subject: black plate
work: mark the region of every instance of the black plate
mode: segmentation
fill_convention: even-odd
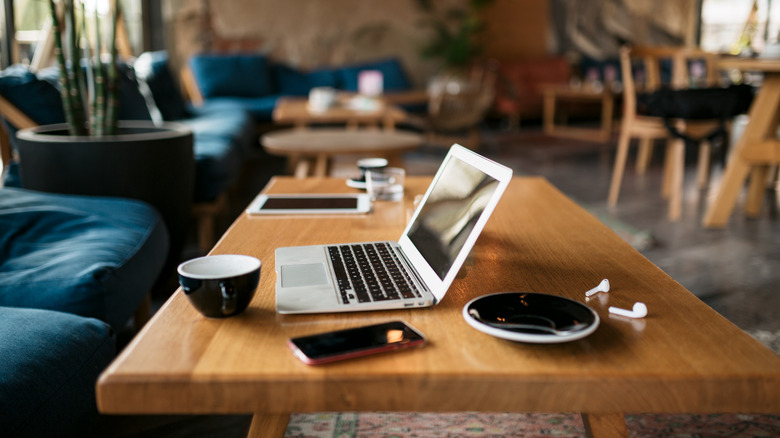
[[[599,317],[593,310],[581,303],[570,299],[548,294],[517,292],[505,292],[478,297],[465,305],[463,309],[463,317],[473,327],[485,333],[498,337],[515,341],[537,343],[552,343],[567,342],[580,339],[593,333],[599,325]]]

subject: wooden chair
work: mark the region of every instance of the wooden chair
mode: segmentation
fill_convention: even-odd
[[[678,89],[690,87],[689,62],[693,60],[704,63],[706,74],[700,85],[713,87],[717,82],[716,55],[694,48],[672,47],[639,47],[633,48],[623,47],[620,52],[621,69],[624,89],[623,112],[617,150],[607,204],[612,207],[616,205],[625,168],[629,145],[633,138],[639,139],[639,149],[637,159],[637,173],[644,174],[652,153],[653,141],[657,139],[666,139],[667,143],[662,191],[664,196],[669,198],[669,220],[679,220],[681,213],[685,150],[685,145],[682,139],[672,137],[662,118],[646,116],[637,113],[637,93],[654,91],[662,86],[661,73],[661,61],[666,59],[671,60],[672,67],[670,87]],[[679,119],[673,121],[674,126],[681,132],[695,137],[705,135],[713,131],[718,125],[718,121],[685,120]],[[707,186],[711,146],[708,142],[702,142],[699,149],[698,170],[698,182],[700,187]],[[642,61],[644,68],[635,72],[631,62],[635,61]],[[644,72],[644,82],[637,81],[638,71]]]
[[[19,129],[30,128],[38,125],[25,114],[0,95],[0,116],[4,117],[8,122]],[[10,164],[16,160],[15,154],[11,145],[10,135],[5,128],[5,127],[0,119],[0,187],[2,187],[5,179],[5,175],[9,168]]]

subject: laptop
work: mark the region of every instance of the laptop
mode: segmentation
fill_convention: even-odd
[[[276,288],[276,310],[283,314],[344,312],[429,307],[442,300],[461,267],[512,177],[512,170],[455,143],[449,150],[401,237],[398,241],[347,243],[277,248],[275,252]]]

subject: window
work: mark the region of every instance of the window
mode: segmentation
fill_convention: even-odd
[[[40,0],[14,0],[14,19],[15,32],[14,63],[18,62],[27,63],[32,59],[33,53],[38,42],[43,37],[41,31],[49,15],[48,2]]]
[[[719,52],[727,52],[736,54],[744,52],[761,52],[766,44],[777,41],[780,28],[780,4],[771,0],[703,0],[701,16],[701,46],[704,50]]]
[[[15,31],[15,38],[13,38],[12,55],[8,63],[29,63],[32,59],[37,45],[45,36],[45,27],[50,20],[49,0],[4,0],[12,1]],[[120,0],[124,19],[133,53],[139,53],[143,51],[143,35],[142,16],[143,12],[142,4],[146,3],[135,0]],[[100,0],[85,0],[87,4],[93,3]],[[6,36],[5,28],[1,35]]]

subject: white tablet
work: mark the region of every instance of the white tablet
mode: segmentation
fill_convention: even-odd
[[[366,194],[259,194],[247,208],[247,214],[343,214],[366,213],[370,211],[370,197]]]

